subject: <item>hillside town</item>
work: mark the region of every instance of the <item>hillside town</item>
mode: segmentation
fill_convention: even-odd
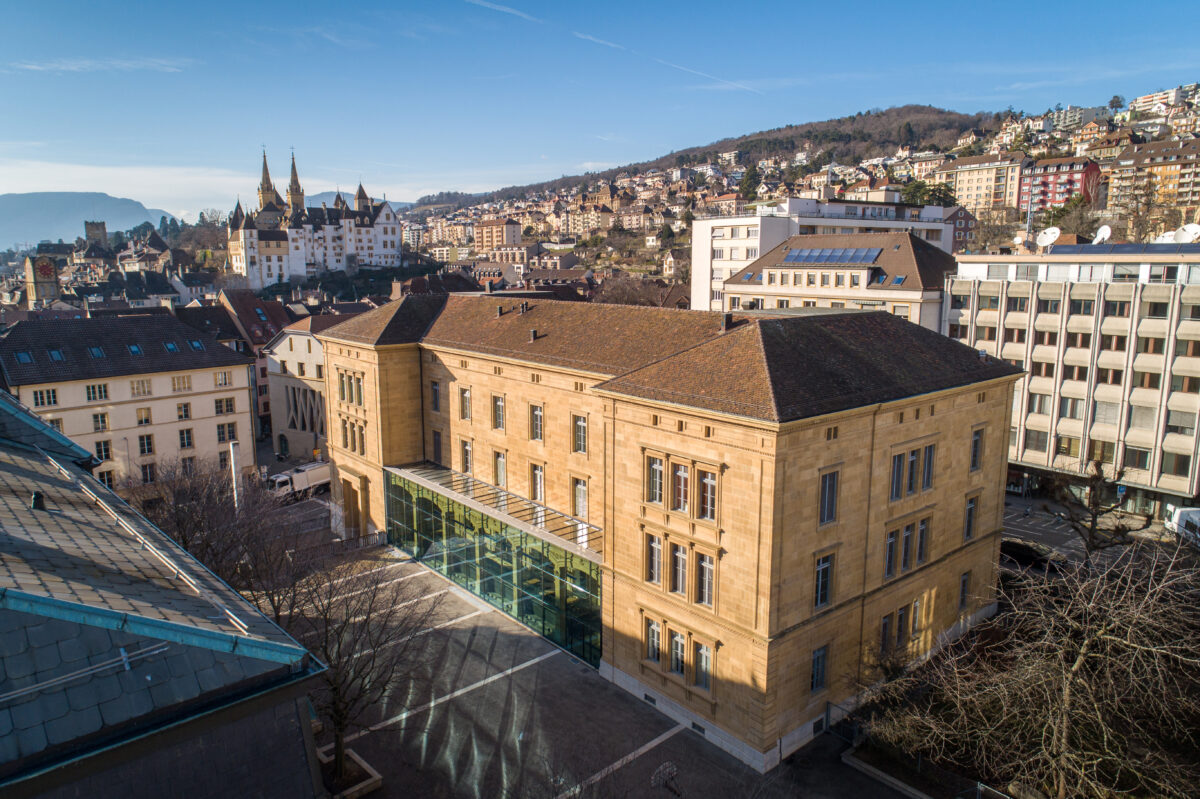
[[[286,188],[264,147],[254,199],[122,231],[82,219],[79,238],[8,251],[0,284],[0,791],[17,796],[560,796],[728,796],[1185,797],[1195,792],[1200,687],[1200,436],[1200,83],[1101,104],[987,114],[939,147],[902,124],[884,153],[840,164],[835,143],[812,135],[787,154],[763,154],[765,135],[678,153],[675,166],[621,167],[541,186],[399,204],[358,187],[317,204],[305,190],[303,152],[290,158]]]

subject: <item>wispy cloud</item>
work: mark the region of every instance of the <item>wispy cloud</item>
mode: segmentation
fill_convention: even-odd
[[[612,42],[587,34],[575,31],[572,31],[573,35],[577,38],[607,47],[619,50],[625,50],[628,49],[619,44]]]
[[[760,95],[764,95],[764,92],[743,83],[728,80],[697,70],[661,59],[655,58],[656,62],[674,69],[701,77],[727,86],[731,88],[749,92]]]
[[[618,164],[610,162],[592,161],[587,161],[579,163],[578,168],[587,171],[600,171],[618,166]]]
[[[485,1],[487,0],[465,0],[467,3],[502,13],[512,15],[530,22],[539,23],[544,21],[512,7]]]
[[[300,40],[309,40],[318,39],[338,47],[349,49],[358,49],[374,46],[368,36],[348,33],[344,27],[336,26],[319,26],[315,25],[303,27],[253,27],[252,29],[274,34],[280,34],[294,37]]]
[[[65,58],[34,62],[13,62],[8,65],[12,69],[30,72],[71,73],[149,71],[153,72],[172,73],[180,72],[193,63],[193,59],[179,58],[159,58],[137,57],[135,58],[101,58],[97,59],[79,58]]]

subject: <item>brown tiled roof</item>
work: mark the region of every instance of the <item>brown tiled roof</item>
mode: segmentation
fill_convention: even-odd
[[[283,330],[303,332],[314,334],[320,333],[329,328],[347,321],[361,312],[352,313],[326,314],[318,314],[307,316],[285,327]]]
[[[751,317],[741,326],[680,353],[599,385],[601,390],[775,422],[784,422],[961,386],[1019,373],[1019,369],[991,357],[982,358],[972,348],[882,311],[791,315],[776,317]]]
[[[411,296],[327,329],[320,339],[379,345],[414,342],[610,376],[601,388],[616,393],[776,422],[822,414],[1017,374],[1019,370],[993,358],[982,358],[969,347],[886,313],[828,311],[778,316],[737,316],[727,332],[721,333],[722,313],[662,308],[532,300],[523,314],[518,311],[521,300],[507,296]]]
[[[8,385],[27,385],[160,372],[170,372],[250,364],[252,359],[236,352],[170,315],[155,314],[142,316],[118,316],[81,319],[18,322],[0,341],[0,365]],[[90,346],[101,346],[103,357],[91,357]],[[51,359],[50,349],[61,351],[62,360]],[[28,353],[29,363],[23,363],[17,357],[18,352]],[[131,353],[130,344],[140,347],[140,354]],[[194,349],[189,343],[194,340],[201,343],[200,349]],[[166,349],[167,342],[173,343],[174,351]]]
[[[908,232],[880,232],[848,234],[811,234],[794,236],[729,277],[725,282],[730,291],[742,285],[749,288],[761,286],[761,274],[764,269],[779,268],[794,269],[815,268],[835,269],[839,268],[862,269],[866,264],[830,263],[783,263],[789,249],[878,248],[882,251],[871,267],[882,270],[886,277],[882,284],[870,279],[866,289],[887,289],[915,291],[943,288],[946,273],[956,271],[957,265],[953,256]],[[893,283],[896,276],[905,276],[900,286]],[[748,274],[754,274],[754,279],[748,281],[743,278]],[[872,272],[873,279],[879,273]]]
[[[334,325],[320,334],[320,338],[379,346],[418,342],[451,295],[439,294],[410,295]]]

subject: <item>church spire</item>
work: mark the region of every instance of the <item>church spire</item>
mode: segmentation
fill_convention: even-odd
[[[265,147],[263,151],[262,172],[261,181],[258,190],[258,201],[260,209],[264,207],[277,196],[270,178],[265,150]]]
[[[287,192],[288,211],[292,214],[302,211],[304,207],[304,195],[299,180],[293,152],[291,159],[291,173],[289,185]]]
[[[360,182],[355,198],[355,210],[360,211],[369,210],[370,200],[364,188]]]

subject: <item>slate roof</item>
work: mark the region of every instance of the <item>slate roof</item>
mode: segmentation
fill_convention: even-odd
[[[919,291],[943,289],[945,275],[957,270],[957,263],[952,255],[908,232],[893,232],[842,234],[809,234],[793,236],[729,277],[724,283],[731,290],[743,286],[760,286],[763,269],[862,269],[865,265],[873,268],[866,289]],[[790,249],[847,249],[852,248],[877,248],[882,250],[874,263],[806,262],[787,263],[783,261]],[[904,277],[902,284],[894,285],[894,277]],[[881,284],[875,279],[880,273],[886,277]]]
[[[415,342],[583,371],[611,378],[599,386],[606,391],[776,422],[783,422],[1019,374],[1020,370],[996,359],[980,356],[971,348],[889,314],[825,309],[810,314],[798,309],[787,315],[730,315],[732,325],[723,333],[721,312],[526,299],[527,311],[519,312],[521,300],[496,294],[409,297],[325,330],[318,338],[379,346]]]
[[[265,344],[292,321],[288,316],[283,304],[277,301],[260,299],[254,292],[244,289],[222,290],[220,295],[243,334],[253,345],[261,345]]]
[[[220,344],[217,340],[186,325],[170,315],[160,314],[113,316],[63,320],[35,320],[18,322],[0,340],[0,372],[8,386],[107,378],[128,375],[247,365],[252,360]],[[103,357],[92,357],[89,346],[102,347]],[[62,352],[62,361],[51,358],[50,349]],[[17,353],[27,353],[28,364],[18,359]],[[130,345],[140,346],[141,354],[131,352]],[[172,341],[176,351],[168,351],[165,344]],[[191,341],[200,341],[201,349],[192,348]]]
[[[187,306],[175,309],[175,315],[183,323],[194,329],[215,337],[220,341],[241,340],[241,335],[228,309],[221,305],[209,306]]]
[[[158,530],[112,495],[82,469],[38,451],[30,438],[10,438],[13,403],[0,402],[0,789],[39,770],[150,733],[161,727],[238,701],[253,693],[310,679],[320,668],[299,645]],[[44,497],[45,509],[31,509],[30,497],[36,490]]]

